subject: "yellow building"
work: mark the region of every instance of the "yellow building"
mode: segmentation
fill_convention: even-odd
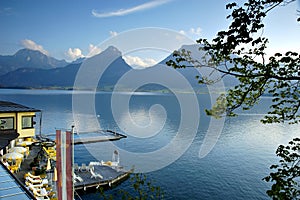
[[[20,141],[25,140],[28,138],[31,138],[35,136],[35,126],[34,128],[35,123],[34,119],[36,115],[36,112],[40,112],[40,110],[22,105],[6,101],[0,101],[0,150],[9,145],[14,146],[16,140]]]

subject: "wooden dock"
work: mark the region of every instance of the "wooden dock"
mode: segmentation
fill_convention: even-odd
[[[73,143],[74,145],[81,144],[93,143],[109,141],[119,140],[123,138],[126,138],[126,136],[122,135],[115,135],[113,136],[100,136],[92,137],[78,138],[74,139]]]
[[[82,179],[82,181],[77,181],[74,183],[74,187],[76,192],[85,191],[88,189],[97,189],[101,186],[102,187],[111,187],[115,184],[122,182],[124,180],[126,180],[133,171],[133,170],[126,171],[122,169],[116,170],[109,166],[95,165],[94,168],[94,172],[98,174],[101,174],[103,178],[102,179],[98,177],[96,178],[92,178],[92,173],[88,170],[83,171],[79,170],[75,170],[74,173]]]
[[[125,138],[127,138],[127,136],[123,134],[110,130],[100,130],[92,132],[94,135],[92,136],[88,136],[91,132],[86,132],[74,133],[74,138],[73,143],[74,145],[83,144],[93,143],[102,142],[112,141],[119,140]],[[40,138],[46,138],[56,136],[56,134],[47,134]]]

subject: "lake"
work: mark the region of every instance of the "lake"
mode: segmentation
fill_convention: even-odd
[[[42,110],[42,124],[41,129],[43,134],[55,133],[55,129],[69,129],[73,125],[81,130],[111,129],[126,134],[128,138],[113,142],[88,144],[75,146],[74,160],[79,164],[97,160],[110,160],[114,149],[120,149],[120,163],[129,169],[135,164],[140,171],[145,170],[147,177],[153,181],[154,185],[160,186],[164,190],[166,199],[269,199],[265,192],[271,185],[261,180],[270,173],[269,166],[277,161],[275,153],[278,144],[285,144],[293,138],[299,135],[300,125],[276,124],[262,125],[260,120],[266,112],[270,98],[264,97],[258,105],[249,112],[240,112],[238,117],[226,118],[216,143],[208,154],[204,158],[199,158],[199,151],[207,134],[212,119],[205,115],[204,109],[210,107],[210,97],[206,94],[197,94],[197,100],[199,104],[199,121],[196,130],[188,123],[195,120],[193,113],[194,108],[187,108],[189,113],[184,119],[181,118],[185,111],[180,109],[181,104],[174,94],[150,93],[139,92],[134,94],[120,93],[120,97],[125,96],[130,97],[128,108],[121,107],[115,115],[112,111],[111,104],[112,94],[108,92],[96,92],[95,97],[95,104],[94,109],[99,124],[92,123],[94,119],[91,113],[86,113],[82,110],[75,110],[80,117],[74,120],[72,102],[72,91],[46,90],[24,90],[0,89],[0,100],[11,101]],[[115,195],[118,188],[130,190],[130,181],[128,180],[109,192]],[[81,199],[100,199],[100,195],[95,193],[81,195]],[[181,129],[182,135],[178,136],[178,130],[183,119],[188,124]],[[76,92],[81,96],[91,95],[91,92]],[[170,146],[176,141],[176,145],[164,151],[166,146]],[[87,106],[94,105],[87,102]],[[126,111],[130,110],[130,116]],[[145,130],[140,132],[135,130]]]

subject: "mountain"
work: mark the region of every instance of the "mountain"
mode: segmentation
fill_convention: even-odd
[[[118,82],[119,89],[124,90],[134,88],[138,89],[140,91],[148,91],[172,89],[178,89],[185,92],[190,86],[195,89],[199,89],[203,92],[204,85],[199,85],[196,76],[200,76],[204,75],[213,78],[214,74],[212,75],[210,70],[206,68],[199,70],[193,67],[189,67],[175,70],[165,64],[166,61],[175,59],[171,54],[157,65],[143,69],[134,70],[126,63],[122,57],[122,53],[116,48],[111,46],[99,54],[89,58],[81,58],[64,67],[47,69],[35,68],[20,68],[0,76],[0,87],[47,88],[55,87],[60,88],[73,88],[74,86],[79,89],[95,89],[95,87],[104,90],[112,90]],[[199,45],[186,45],[181,48],[191,51],[191,55],[197,59],[202,57],[205,54],[199,50]],[[229,76],[222,79],[226,87],[230,87],[236,84],[237,80]],[[136,88],[137,85],[142,87]],[[17,53],[22,54],[22,51]],[[40,53],[34,52],[35,53],[40,55]],[[19,55],[18,58],[23,57]]]
[[[196,78],[196,76],[202,77],[203,75],[207,77],[212,80],[218,80],[219,76],[215,73],[210,73],[212,72],[210,68],[206,68],[204,67],[200,69],[201,68],[190,67],[194,65],[187,62],[184,62],[180,64],[184,64],[189,67],[183,68],[181,68],[175,69],[186,78],[194,88],[200,87]],[[199,49],[201,45],[197,44],[192,44],[194,45],[184,45],[178,50],[180,51],[183,49],[190,51],[190,56],[196,60],[196,59],[200,59],[205,56],[205,52]],[[235,77],[230,76],[226,76],[222,78],[223,84],[224,82],[225,87],[231,87],[237,85],[238,81]],[[164,64],[168,61],[170,60],[174,60],[175,62],[175,57],[171,54],[159,63],[160,64]]]
[[[86,58],[85,57],[81,57],[77,59],[72,62],[71,64],[78,64],[83,62]]]
[[[0,56],[0,75],[2,75],[15,70],[22,68],[29,68],[46,69],[50,69],[62,67],[67,65],[68,63],[64,60],[58,60],[52,57],[46,55],[40,52],[40,51],[28,49],[21,49],[13,55],[4,56]]]
[[[86,89],[95,89],[96,86],[98,89],[111,90],[115,86],[117,82],[124,74],[132,69],[124,60],[122,57],[122,53],[116,48],[111,46],[104,51],[99,54],[89,58],[86,58],[81,65],[76,77],[76,82],[74,86],[75,88]]]
[[[30,88],[53,87],[65,87],[70,86],[74,83],[74,78],[79,68],[80,64],[70,64],[65,67],[52,69],[25,68],[21,68],[7,74],[0,76],[0,87],[18,87]]]
[[[79,71],[80,67],[84,67],[88,68],[92,66],[88,65],[90,61],[97,61],[95,66],[99,68],[104,67],[100,65],[100,61],[104,61],[107,55],[115,55],[116,59],[108,66],[99,82],[99,87],[106,87],[114,85],[122,75],[126,72],[132,68],[122,59],[121,54],[115,47],[110,47],[94,57],[85,59],[83,63],[73,63],[63,67],[52,69],[28,68],[21,68],[11,72],[5,74],[0,77],[0,87],[11,87],[34,88],[47,88],[51,87],[72,88],[78,71]],[[84,81],[87,82],[96,71],[89,71],[89,77]]]

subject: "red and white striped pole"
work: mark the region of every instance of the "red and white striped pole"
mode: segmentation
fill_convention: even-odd
[[[72,133],[72,132],[68,131],[64,134],[61,133],[61,130],[56,130],[56,158],[57,176],[58,174],[57,183],[57,194],[58,200],[73,200],[74,197],[73,186],[72,168],[73,158]]]

